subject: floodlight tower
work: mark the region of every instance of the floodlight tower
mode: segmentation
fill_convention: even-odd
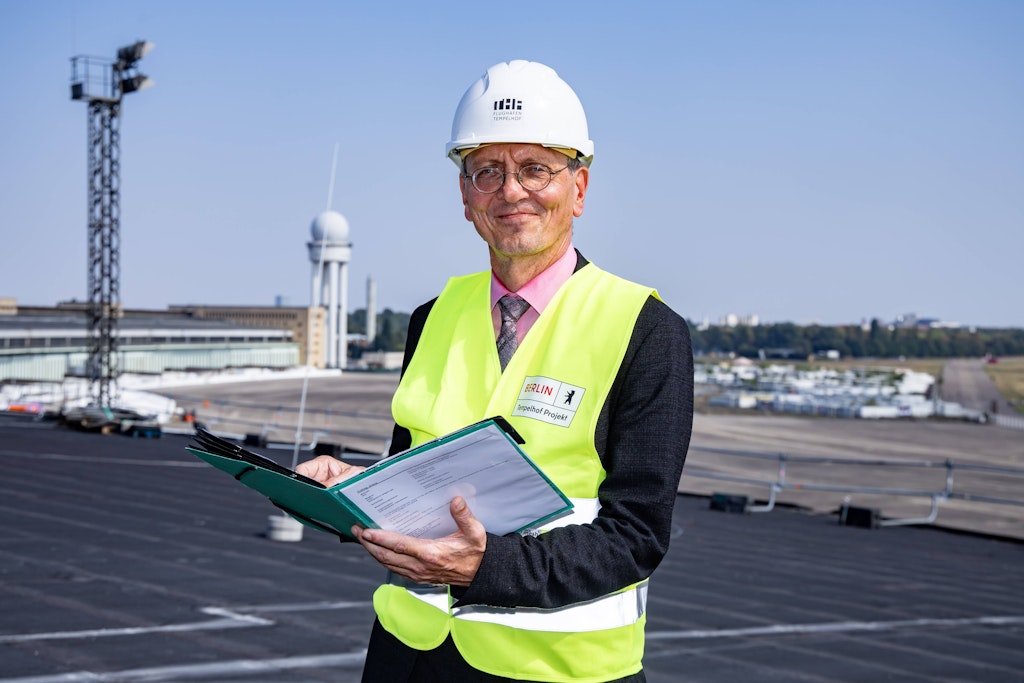
[[[116,396],[120,372],[117,354],[117,320],[120,313],[119,279],[120,157],[119,131],[121,102],[123,95],[149,87],[155,83],[137,70],[137,63],[154,48],[153,43],[141,40],[119,49],[115,60],[80,55],[72,58],[71,98],[88,102],[88,307],[87,334],[89,345],[88,374],[92,399],[98,406],[109,406]]]

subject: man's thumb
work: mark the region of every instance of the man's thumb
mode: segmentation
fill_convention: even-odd
[[[468,505],[463,497],[457,496],[452,501],[450,507],[451,515],[459,527],[463,528],[473,522],[475,519]]]

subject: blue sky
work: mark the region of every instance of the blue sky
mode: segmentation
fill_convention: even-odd
[[[605,269],[655,287],[676,310],[692,320],[756,314],[764,321],[845,323],[908,313],[985,326],[1024,326],[1024,2],[987,0],[742,1],[594,3],[341,2],[0,0],[0,231],[0,295],[38,306],[86,296],[86,105],[69,100],[70,56],[84,54],[112,57],[120,46],[145,38],[157,46],[139,65],[157,86],[125,98],[121,129],[121,300],[130,308],[189,303],[236,304],[309,303],[309,222],[326,207],[334,146],[340,151],[332,204],[351,224],[350,308],[363,307],[367,276],[377,281],[379,307],[407,311],[438,292],[448,276],[486,268],[486,248],[462,216],[455,167],[443,156],[454,108],[465,89],[493,63],[522,57],[549,64],[575,88],[587,111],[596,153],[585,215],[576,222],[576,247]]]

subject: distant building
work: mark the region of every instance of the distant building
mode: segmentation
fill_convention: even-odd
[[[195,305],[173,305],[168,307],[168,311],[195,319],[228,321],[233,324],[290,331],[293,341],[299,346],[298,365],[305,365],[307,361],[307,349],[309,349],[313,367],[326,368],[326,309],[321,307],[235,306]]]
[[[964,327],[961,323],[955,322],[948,322],[933,318],[923,318],[918,320],[918,329],[960,329]]]
[[[892,325],[897,328],[902,328],[917,327],[918,323],[918,316],[914,313],[907,313],[897,317],[895,321],[893,321]]]
[[[256,307],[177,306],[164,311],[154,310],[119,309],[117,342],[120,372],[154,374],[176,370],[217,370],[235,367],[287,368],[304,364],[309,331],[313,334],[313,365],[323,368],[324,309]],[[84,376],[89,355],[85,312],[87,304],[71,301],[52,307],[18,307],[14,299],[2,299],[0,321],[0,381],[58,381],[67,376]]]
[[[908,313],[897,317],[891,327],[900,328],[916,328],[923,331],[930,329],[959,329],[964,328],[962,324],[954,322],[944,322],[937,318],[932,318],[920,317],[914,313]]]
[[[734,327],[741,326],[755,327],[759,325],[759,315],[753,314],[746,316],[739,316],[730,312],[720,320],[720,325],[726,327]]]

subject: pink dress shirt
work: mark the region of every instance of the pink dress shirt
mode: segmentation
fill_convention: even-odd
[[[571,243],[565,253],[553,264],[526,284],[515,293],[530,303],[530,308],[522,315],[517,324],[517,336],[520,344],[540,315],[563,284],[570,278],[576,268],[577,254]],[[492,272],[491,290],[492,319],[496,340],[499,334],[501,326],[501,312],[497,303],[500,298],[510,292]]]

